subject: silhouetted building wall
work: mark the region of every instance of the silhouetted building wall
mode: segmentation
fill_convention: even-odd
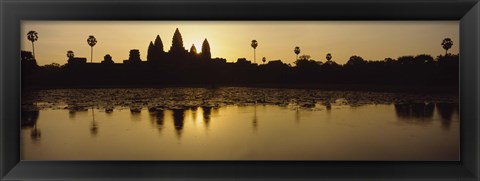
[[[108,54],[104,56],[104,60],[100,63],[105,64],[114,64],[114,61],[113,61],[111,56]]]
[[[138,49],[131,49],[129,55],[129,59],[124,61],[124,63],[130,64],[135,63],[139,63],[141,62],[140,53]]]
[[[268,62],[267,65],[272,66],[278,66],[287,65],[285,64],[280,60],[272,60]]]
[[[250,60],[249,62],[246,58],[238,58],[236,63],[239,64],[250,64],[248,65],[252,64]]]
[[[73,58],[69,58],[67,62],[68,62],[68,65],[83,65],[87,63],[87,59],[83,57],[71,57]]]
[[[226,63],[227,60],[225,58],[221,58],[217,57],[212,59],[211,58],[212,62],[217,63],[227,64]]]

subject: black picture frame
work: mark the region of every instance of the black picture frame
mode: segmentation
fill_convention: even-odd
[[[121,179],[140,180],[162,179],[167,180],[460,180],[465,181],[480,180],[479,108],[480,32],[480,4],[478,0],[392,0],[388,1],[376,0],[293,0],[186,0],[174,1],[170,0],[150,1],[117,0],[113,1],[103,0],[0,0],[1,29],[0,34],[1,45],[0,54],[0,90],[0,180],[117,180]],[[460,20],[460,85],[461,149],[460,161],[398,162],[387,161],[377,162],[354,161],[350,162],[314,161],[135,161],[20,161],[20,63],[19,59],[20,45],[20,24],[21,20],[293,20]]]

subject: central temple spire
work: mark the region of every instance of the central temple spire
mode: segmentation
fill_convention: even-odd
[[[172,41],[172,45],[170,49],[170,52],[184,52],[186,51],[183,44],[183,41],[181,33],[180,33],[178,28],[177,28],[174,34]]]

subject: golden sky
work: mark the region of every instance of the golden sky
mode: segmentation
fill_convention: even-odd
[[[165,51],[169,51],[175,29],[179,28],[182,35],[185,48],[189,49],[194,44],[200,53],[203,40],[207,38],[210,44],[212,57],[219,57],[226,58],[229,63],[243,57],[253,61],[253,49],[250,45],[252,39],[259,41],[256,51],[257,63],[265,56],[268,60],[280,60],[293,65],[296,56],[293,51],[295,46],[301,47],[301,54],[309,55],[315,60],[325,61],[325,55],[331,52],[334,61],[343,65],[351,55],[358,55],[367,60],[382,60],[388,57],[395,58],[405,55],[429,54],[435,57],[446,52],[440,45],[442,40],[447,37],[451,38],[455,44],[448,52],[459,53],[459,21],[453,21],[23,21],[21,27],[21,50],[32,51],[32,46],[26,35],[29,30],[37,31],[39,37],[35,44],[35,52],[37,61],[39,65],[58,63],[62,65],[68,61],[66,54],[68,50],[74,51],[76,57],[86,57],[90,63],[90,47],[86,41],[89,35],[94,35],[98,42],[94,47],[94,53],[93,62],[100,62],[105,54],[110,54],[115,62],[121,63],[128,58],[129,49],[140,49],[141,59],[146,60],[148,44],[158,35],[161,37]]]

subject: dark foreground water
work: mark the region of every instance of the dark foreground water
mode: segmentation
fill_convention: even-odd
[[[22,116],[21,147],[23,160],[459,160],[459,132],[458,97],[449,95],[410,94],[367,92],[329,91],[299,89],[228,88],[212,89],[197,88],[133,89],[88,89],[66,90],[44,90],[27,93],[22,99]]]

